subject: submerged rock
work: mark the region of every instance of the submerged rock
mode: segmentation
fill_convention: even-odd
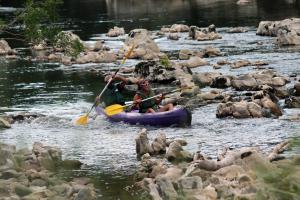
[[[5,119],[1,117],[0,118],[0,128],[11,128],[11,126],[9,122]]]

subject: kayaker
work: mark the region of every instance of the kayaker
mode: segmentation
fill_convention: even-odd
[[[147,100],[147,101],[142,102],[142,100],[147,98],[155,96],[154,92],[153,92],[149,83],[149,81],[145,80],[141,80],[137,82],[138,86],[138,90],[134,97],[134,104],[133,108],[139,109],[139,112],[142,113],[151,113],[168,111],[173,110],[174,107],[172,103],[167,104],[163,106],[159,106],[164,97],[163,93],[160,97]]]
[[[106,90],[103,94],[101,98],[103,108],[104,107],[105,107],[115,104],[125,105],[125,102],[124,93],[126,89],[125,90],[125,85],[130,84],[135,84],[139,81],[137,79],[133,78],[126,78],[122,76],[118,75],[114,76],[110,75],[106,75],[104,79],[104,81],[107,83],[112,77],[112,80],[108,86]],[[100,102],[100,100],[97,96],[96,100],[99,102]]]

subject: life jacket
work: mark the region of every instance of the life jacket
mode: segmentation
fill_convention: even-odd
[[[104,104],[105,107],[115,104],[125,105],[125,100],[122,94],[123,89],[120,87],[120,83],[115,83],[117,84],[110,84],[106,90],[103,94],[102,98],[100,99],[104,102],[105,106]]]
[[[149,100],[142,102],[139,104],[139,112],[142,113],[146,113],[149,108],[151,108],[155,110],[159,109],[158,108],[157,104],[156,103],[155,99],[149,99]],[[138,93],[137,94],[142,98],[141,100],[151,97],[155,96],[154,95],[153,91],[151,89],[149,93],[150,94],[146,94],[144,91],[140,90],[136,92]]]

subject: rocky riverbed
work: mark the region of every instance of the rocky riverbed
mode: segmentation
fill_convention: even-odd
[[[2,74],[16,73],[20,71],[26,73],[33,73],[42,66],[43,76],[52,80],[36,84],[16,83],[11,86],[21,92],[29,91],[30,97],[15,99],[17,107],[8,109],[26,109],[30,114],[20,114],[16,112],[8,112],[1,120],[3,126],[12,128],[1,132],[1,139],[10,143],[19,143],[23,139],[23,146],[29,146],[36,141],[43,141],[52,145],[57,143],[66,152],[66,156],[79,158],[81,162],[91,165],[99,165],[109,172],[116,170],[134,173],[139,164],[135,157],[133,140],[136,132],[141,128],[122,124],[115,127],[100,116],[86,128],[73,126],[73,120],[91,105],[87,102],[81,102],[78,93],[93,102],[94,95],[86,85],[87,80],[93,78],[98,92],[98,81],[103,78],[103,74],[116,69],[125,53],[134,45],[135,49],[129,60],[121,70],[121,74],[127,76],[143,77],[152,80],[156,91],[163,91],[180,86],[191,88],[168,97],[165,101],[186,106],[193,111],[192,127],[185,129],[165,128],[168,138],[185,138],[188,144],[186,148],[192,152],[201,150],[202,158],[194,159],[191,153],[186,152],[188,164],[171,169],[161,161],[152,161],[147,154],[142,160],[142,165],[151,171],[154,163],[163,168],[162,172],[175,170],[176,175],[173,182],[167,179],[167,175],[159,178],[154,175],[144,174],[146,178],[141,186],[145,187],[156,198],[177,197],[178,194],[186,196],[188,190],[197,195],[199,191],[208,193],[200,198],[233,197],[246,197],[252,198],[257,189],[254,183],[258,179],[252,174],[253,168],[249,169],[241,163],[252,166],[252,154],[263,165],[271,165],[261,153],[266,154],[276,144],[287,138],[296,135],[299,131],[299,46],[294,46],[298,39],[297,19],[281,22],[265,22],[256,29],[256,27],[220,28],[213,25],[203,28],[181,24],[163,27],[158,31],[151,31],[143,29],[134,29],[126,34],[122,28],[115,27],[106,34],[96,34],[88,41],[80,41],[86,46],[85,51],[75,59],[64,55],[61,49],[50,49],[42,45],[35,46],[35,56],[28,55],[21,49],[13,50],[2,40],[3,52],[6,56],[6,63],[20,62],[26,59],[38,66],[34,69],[30,66],[24,69],[9,69]],[[202,177],[201,164],[208,162],[218,166],[218,161],[212,161],[206,157],[217,158],[216,152],[226,146],[237,150],[244,146],[260,147],[260,150],[252,148],[237,154],[239,162],[232,162],[234,170],[228,167],[229,173],[233,170],[240,172],[233,175],[218,171],[220,167],[214,167],[212,172]],[[285,26],[289,28],[280,33],[285,39],[265,37],[256,34],[270,35]],[[48,96],[56,106],[30,106],[34,102],[45,102]],[[282,27],[266,34],[262,27],[275,27]],[[199,165],[201,175],[190,178],[188,172],[193,174]],[[182,143],[169,144],[169,148],[181,149]],[[294,45],[286,47],[277,44],[284,40]],[[51,82],[60,81],[66,76],[66,82],[51,86]],[[79,79],[80,71],[89,74],[86,79]],[[154,190],[168,185],[163,194]],[[69,99],[62,100],[61,95],[70,95]],[[245,158],[241,158],[244,153],[251,154]],[[37,129],[42,130],[42,134],[36,134]],[[149,134],[156,134],[156,129]],[[236,153],[229,151],[229,156]],[[64,89],[57,92],[62,85]],[[74,103],[66,104],[66,100]],[[73,197],[80,194],[72,193]],[[68,32],[73,37],[78,37]],[[32,114],[37,110],[37,115]],[[246,188],[250,190],[242,192]],[[81,83],[77,83],[78,78]],[[6,92],[6,87],[2,91]],[[172,185],[177,185],[174,189]]]

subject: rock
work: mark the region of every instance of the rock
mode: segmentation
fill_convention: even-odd
[[[180,143],[176,141],[175,141],[171,143],[166,153],[166,158],[170,161],[180,162],[184,161],[189,162],[193,160],[193,156],[188,152],[184,151]]]
[[[92,192],[89,188],[84,188],[80,189],[78,193],[75,197],[74,200],[94,200],[95,198],[95,197]]]
[[[222,75],[222,73],[216,72],[205,72],[201,73],[197,73],[193,74],[193,79],[195,83],[202,87],[205,86],[210,86],[215,78]]]
[[[179,179],[178,184],[179,182],[179,187],[185,190],[186,189],[190,190],[193,189],[202,189],[203,183],[202,184],[202,180],[199,176],[195,176],[193,177],[186,177]]]
[[[235,27],[233,28],[229,28],[231,29],[227,30],[227,33],[243,33],[248,32],[248,29],[244,27]]]
[[[125,32],[124,28],[120,28],[116,26],[113,26],[115,27],[111,29],[107,32],[109,33],[106,33],[106,36],[111,37],[117,37],[121,35],[124,35],[125,33]]]
[[[180,37],[178,33],[171,33],[169,34],[168,34],[167,38],[171,40],[179,40]]]
[[[17,184],[14,189],[15,193],[20,197],[23,197],[32,193],[32,190],[29,188],[20,184]]]
[[[212,57],[221,56],[222,54],[220,50],[211,46],[208,46],[204,48],[202,52],[203,52],[203,56],[206,57]]]
[[[80,168],[83,163],[77,160],[72,160],[66,159],[68,160],[63,160],[61,164],[61,166],[65,169],[71,170],[80,169]]]
[[[124,54],[129,51],[129,50],[132,46],[134,43],[134,49],[129,58],[135,58],[139,59],[150,60],[159,58],[159,55],[160,51],[156,43],[151,39],[150,34],[146,29],[135,29],[131,31],[130,32],[125,40],[125,43],[123,47],[119,52],[120,54]]]
[[[153,152],[153,150],[151,146],[150,145],[149,140],[147,136],[147,131],[146,129],[142,129],[138,134],[136,138],[135,137],[136,145],[136,152],[138,156],[141,156],[147,153],[152,154]]]
[[[214,100],[222,98],[220,96],[220,92],[215,90],[211,90],[213,91],[206,92],[202,92],[196,96],[203,100]]]
[[[217,63],[219,65],[224,65],[231,64],[231,63],[224,59],[220,59],[222,60],[218,60]]]
[[[34,179],[31,183],[30,185],[32,186],[36,186],[41,187],[48,186],[48,184],[45,180],[41,179]]]
[[[293,94],[295,96],[300,96],[300,82],[296,83],[295,82]]]
[[[300,97],[291,96],[285,99],[285,107],[288,108],[300,108]]]
[[[226,76],[217,76],[219,77],[215,77],[212,82],[210,86],[213,88],[226,88],[231,86],[231,81],[232,77]]]
[[[0,117],[0,128],[11,128],[11,126],[9,122],[2,117]]]
[[[232,87],[236,89],[237,90],[256,90],[258,85],[256,79],[254,78],[250,75],[246,74],[232,79],[231,82]]]
[[[286,30],[289,32],[291,32],[293,30],[299,33],[300,29],[300,25],[299,27],[300,22],[300,18],[289,18],[291,19],[287,19],[280,21],[262,21],[260,22],[256,33],[257,35],[272,36],[277,36],[280,29],[282,30]]]
[[[5,55],[10,53],[11,51],[12,53],[12,50],[10,46],[9,45],[6,40],[1,39],[0,42],[0,55]]]
[[[257,118],[259,118],[263,116],[263,114],[261,106],[253,102],[249,102],[247,105],[247,109],[250,113],[251,116]]]
[[[232,66],[230,67],[234,69],[243,67],[251,65],[251,62],[247,60],[240,60],[238,61],[237,61],[233,63],[229,66]]]
[[[282,114],[282,112],[279,106],[275,103],[269,98],[267,97],[263,97],[261,100],[262,107],[263,107],[270,110],[272,113],[273,114],[278,117],[279,116],[283,115]]]
[[[207,61],[199,57],[193,56],[195,57],[190,57],[189,60],[188,60],[184,62],[180,63],[182,67],[183,66],[191,68],[194,68],[200,66],[207,65],[208,63]]]
[[[185,49],[181,49],[179,53],[179,59],[182,60],[187,60],[191,57],[195,56],[199,57],[203,57],[203,53],[198,51],[194,51]]]
[[[282,45],[300,45],[300,36],[298,35],[300,32],[300,30],[298,34],[295,30],[292,30],[289,32],[285,30],[279,29],[278,33],[277,34],[277,38],[276,40],[277,44]]]
[[[73,33],[71,32],[73,31],[61,31],[61,32],[57,34],[56,39],[56,44],[55,48],[64,48],[62,49],[66,48],[65,45],[66,42],[64,41],[72,42],[77,41],[84,46],[84,44],[82,40],[81,40],[79,36]]]
[[[235,3],[238,5],[246,5],[252,1],[250,0],[239,0]]]
[[[158,137],[154,139],[153,143],[151,145],[154,152],[154,154],[161,154],[166,152],[166,145],[167,147],[166,140],[166,135],[163,133],[159,133]]]
[[[189,31],[189,27],[187,25],[181,24],[173,24],[169,30],[169,31],[173,33],[176,32],[188,32]]]
[[[191,26],[189,32],[189,37],[190,37],[194,40],[202,41],[209,40],[221,39],[222,37],[216,33],[215,27],[216,26],[212,25],[207,29],[201,30],[201,29],[195,26]]]
[[[227,180],[233,180],[237,179],[240,175],[240,174],[244,174],[245,172],[245,171],[241,166],[235,165],[229,165],[231,166],[227,166],[220,169],[215,172],[214,171],[214,175],[220,176],[226,179]]]
[[[156,183],[159,189],[160,192],[161,190],[161,195],[163,199],[174,199],[174,200],[178,198],[178,195],[170,179],[169,179],[165,177],[160,177],[156,179]]]
[[[13,169],[8,169],[10,170],[7,170],[3,172],[2,171],[1,178],[2,179],[4,179],[17,178],[22,175],[21,174],[21,173],[18,172]]]
[[[241,101],[243,102],[238,102],[234,103],[232,108],[233,116],[233,117],[238,118],[249,118],[251,115],[247,108],[247,102]]]

